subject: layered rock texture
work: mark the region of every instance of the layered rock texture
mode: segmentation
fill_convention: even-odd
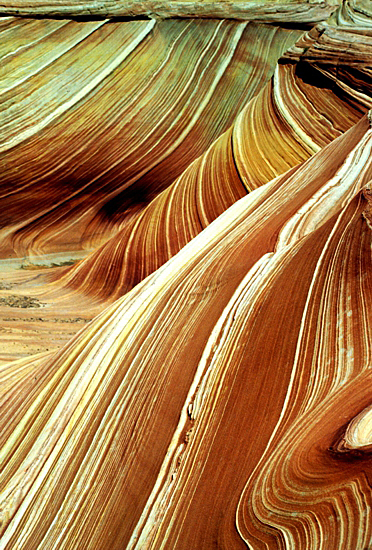
[[[130,17],[169,18],[177,17],[188,18],[210,18],[237,19],[255,21],[293,23],[314,23],[325,19],[335,12],[338,5],[338,0],[271,0],[270,2],[217,0],[190,1],[186,0],[146,0],[142,1],[132,0],[104,0],[85,2],[81,0],[71,0],[65,3],[59,0],[45,1],[32,0],[27,2],[23,0],[10,1],[6,0],[0,7],[0,13],[11,15],[61,17],[65,16],[74,17],[106,17],[112,19],[120,17]]]
[[[372,60],[372,11],[366,0],[342,2],[90,2],[6,2],[2,4],[1,32],[0,229],[0,548],[4,550],[203,549],[364,550],[372,547]]]

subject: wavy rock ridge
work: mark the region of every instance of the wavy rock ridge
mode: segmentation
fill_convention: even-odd
[[[4,23],[2,98],[2,129],[0,137],[2,241],[3,258],[15,252],[20,256],[91,249],[115,233],[124,216],[131,217],[167,186],[229,126],[245,104],[272,74],[278,56],[300,36],[298,31],[281,30],[276,27],[214,20],[191,22],[183,20],[117,23],[102,22],[86,23],[13,19]],[[179,61],[186,50],[189,60],[185,68]],[[31,32],[36,37],[32,42],[24,38]]]
[[[0,314],[14,306],[16,293],[28,293],[30,305],[37,304],[51,334],[60,337],[59,349],[11,360],[0,367],[0,471],[1,549],[166,549],[215,548],[364,550],[372,544],[371,440],[372,266],[372,157],[371,40],[368,9],[358,1],[344,2],[330,20],[305,30],[227,21],[74,22],[9,18],[1,21],[5,62],[2,197],[3,212],[2,255],[10,270],[2,275]],[[85,250],[86,257],[76,265],[16,272],[7,257],[28,255],[36,264],[52,254]],[[64,335],[50,322],[57,314],[90,320],[74,334]],[[53,92],[56,63],[66,84]],[[181,72],[177,67],[186,49],[189,61]],[[35,33],[32,43],[25,39],[25,28]],[[20,323],[31,313],[19,312]],[[123,49],[113,49],[120,36]],[[79,69],[83,53],[85,72]]]
[[[337,57],[338,68],[337,79],[334,74],[334,67],[324,55],[312,53],[326,48],[328,36],[333,37],[332,50],[328,45],[328,56],[334,59],[350,36],[350,31],[337,31],[319,26],[299,40],[281,59],[271,80],[244,108],[228,131],[215,141],[203,155],[194,161],[182,175],[111,239],[79,265],[68,270],[64,278],[67,285],[100,297],[118,297],[159,267],[238,199],[299,163],[304,161],[355,123],[372,104],[371,97],[369,51],[369,33],[363,34],[365,42],[354,43],[356,51],[342,59]],[[358,61],[350,68],[349,61],[353,54],[358,56]],[[358,91],[353,85],[357,78]],[[111,261],[115,256],[115,265]]]

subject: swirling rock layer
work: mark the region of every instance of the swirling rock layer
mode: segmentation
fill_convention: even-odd
[[[369,55],[372,50],[368,32],[363,35],[365,42],[354,42],[355,51],[341,60],[336,55],[350,38],[350,33],[317,27],[307,34],[285,53],[275,71],[273,78],[244,108],[230,129],[214,142],[206,152],[192,163],[177,180],[110,240],[82,263],[68,270],[63,279],[65,284],[101,298],[119,297],[163,264],[239,198],[308,158],[357,122],[368,107],[372,107]],[[334,73],[334,66],[322,56],[326,47],[331,59],[337,59],[337,79]],[[326,46],[329,36],[333,37],[332,47]],[[349,61],[357,56],[357,60],[350,68]]]
[[[370,69],[371,44],[369,27],[334,26],[334,20],[363,8],[363,2],[345,2],[333,19],[305,31],[222,21],[114,22],[2,21],[2,32],[18,35],[17,54],[5,40],[3,164],[3,254],[38,253],[37,262],[48,261],[43,252],[61,253],[86,247],[94,250],[77,265],[15,272],[8,258],[0,292],[0,313],[11,309],[25,323],[31,307],[45,324],[44,338],[60,347],[4,363],[0,369],[0,515],[1,549],[207,549],[366,550],[372,542],[372,369],[372,111]],[[40,74],[61,57],[69,85],[53,92],[55,84]],[[59,311],[60,319],[79,319],[71,335],[51,326]],[[44,51],[46,36],[61,32],[64,37]],[[78,69],[76,48],[83,48],[85,73]],[[36,32],[32,46],[20,31],[23,26]],[[186,47],[191,62],[176,70]],[[124,49],[112,53],[120,35]],[[40,100],[40,90],[48,90],[49,101]],[[107,104],[104,114],[94,107]]]
[[[278,56],[298,38],[299,32],[252,24],[210,20],[191,22],[183,20],[117,23],[99,22],[88,23],[11,19],[3,21],[3,64],[0,94],[2,123],[0,138],[0,159],[2,170],[0,178],[2,257],[9,257],[13,250],[20,256],[90,249],[108,238],[125,219],[129,219],[165,188],[231,124],[244,105],[272,75]]]

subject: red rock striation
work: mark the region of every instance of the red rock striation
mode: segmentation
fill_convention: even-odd
[[[231,124],[245,104],[271,76],[278,56],[300,36],[299,31],[283,30],[273,26],[258,26],[254,24],[211,20],[193,22],[182,20],[115,23],[102,21],[79,23],[70,21],[9,19],[3,21],[3,64],[0,94],[2,123],[0,139],[0,161],[3,168],[0,177],[1,249],[3,258],[11,255],[35,257],[39,254],[88,250],[103,242],[169,185]]]
[[[371,201],[372,159],[371,41],[368,6],[358,0],[345,2],[328,22],[303,31],[225,21],[87,23],[2,19],[2,32],[13,34],[18,25],[35,29],[35,44],[19,44],[19,56],[43,43],[47,27],[51,34],[75,29],[80,38],[71,33],[49,50],[50,55],[71,40],[71,61],[81,45],[90,71],[80,74],[74,61],[64,66],[71,86],[35,107],[25,92],[4,107],[4,198],[3,251],[13,247],[15,253],[53,251],[86,246],[95,249],[75,266],[3,274],[0,309],[41,306],[50,321],[57,312],[90,320],[56,351],[48,351],[6,363],[0,369],[0,479],[1,549],[205,549],[366,550],[372,541],[372,374],[372,264]],[[35,88],[25,87],[31,94],[52,83],[38,75],[41,58],[29,56]],[[133,50],[120,64],[108,46],[111,34]],[[25,77],[20,59],[9,52],[8,83]],[[150,194],[129,204],[120,195],[130,188],[144,189],[146,180]],[[193,62],[177,72],[177,60],[186,49]],[[248,73],[244,76],[245,45],[253,39]],[[34,110],[17,109],[18,124],[11,115],[21,102]],[[85,77],[89,92],[76,100]],[[136,102],[146,81],[152,91]],[[109,73],[93,87],[96,62],[98,74]],[[88,56],[90,39],[79,35],[88,31],[95,37]],[[93,107],[100,102],[108,107],[104,114]]]
[[[117,298],[158,268],[237,200],[249,192],[308,158],[353,125],[372,104],[371,82],[368,76],[371,48],[360,42],[353,43],[359,57],[350,69],[350,59],[356,58],[356,51],[344,56],[342,61],[337,55],[351,35],[350,31],[335,31],[329,28],[317,27],[307,34],[282,57],[271,80],[247,105],[239,115],[231,128],[215,141],[203,155],[194,161],[172,185],[164,191],[110,240],[80,264],[67,270],[64,281],[67,285],[100,298]],[[337,79],[335,75],[331,59],[337,59]],[[336,40],[326,47],[328,36],[333,36]],[[323,59],[324,49],[328,51],[329,59]],[[364,36],[368,44],[368,32]]]

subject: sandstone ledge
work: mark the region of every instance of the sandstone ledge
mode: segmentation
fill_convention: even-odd
[[[166,19],[175,17],[190,18],[202,17],[209,18],[247,20],[263,22],[290,23],[315,23],[327,19],[337,8],[338,4],[331,0],[326,1],[294,2],[281,3],[275,2],[230,2],[226,1],[208,2],[200,2],[152,0],[153,1],[140,2],[133,0],[104,0],[99,2],[95,1],[83,3],[70,1],[62,4],[56,1],[45,2],[39,1],[32,2],[10,1],[0,4],[0,15],[32,17],[77,18],[101,17],[103,18],[142,17]]]

